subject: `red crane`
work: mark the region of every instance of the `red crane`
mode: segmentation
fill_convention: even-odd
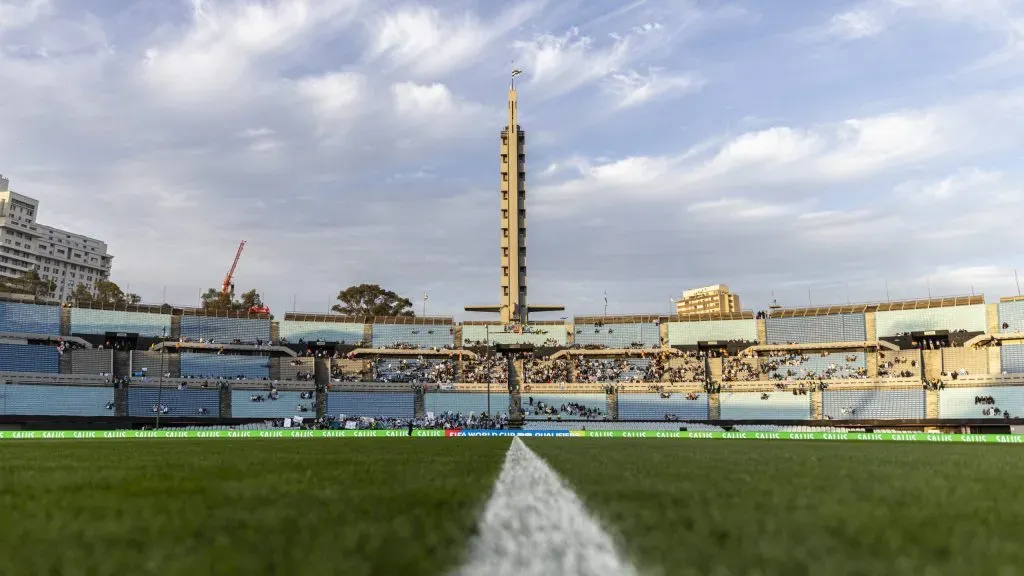
[[[222,295],[228,295],[233,293],[233,277],[242,253],[246,243],[243,239],[239,245],[232,264],[222,283]]]
[[[233,277],[246,243],[243,239],[239,245],[232,264],[222,283],[222,295],[230,297],[234,293]],[[249,313],[264,314],[270,315],[270,309],[265,306],[253,306],[248,309]]]

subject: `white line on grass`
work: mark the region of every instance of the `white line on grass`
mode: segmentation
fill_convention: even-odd
[[[471,544],[468,562],[454,573],[460,576],[528,576],[551,575],[578,576],[635,576],[637,572],[633,565],[619,555],[610,536],[588,512],[577,496],[553,470],[518,438],[514,438],[493,492],[479,521],[478,534]]]

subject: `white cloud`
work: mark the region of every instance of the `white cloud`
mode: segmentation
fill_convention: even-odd
[[[894,191],[901,197],[920,202],[932,202],[949,200],[975,194],[979,197],[992,198],[1003,186],[1003,173],[995,172],[973,168],[963,170],[958,173],[935,182],[911,182],[898,185]]]
[[[51,0],[0,0],[0,33],[28,26],[42,17],[52,14],[53,8]]]
[[[523,67],[528,73],[528,84],[550,96],[568,93],[584,85],[607,76],[617,71],[630,60],[631,37],[612,38],[607,45],[600,45],[592,38],[582,34],[576,27],[560,36],[542,34],[529,41],[516,42],[515,46],[518,52],[517,67],[521,61]]]
[[[661,70],[651,69],[645,75],[632,70],[613,74],[606,82],[606,89],[615,96],[620,108],[626,108],[641,105],[665,97],[690,93],[698,90],[704,86],[704,80],[695,74],[662,75]]]
[[[312,105],[323,118],[333,119],[343,116],[354,116],[359,112],[356,108],[357,104],[365,94],[367,81],[361,74],[337,72],[302,78],[296,83],[296,90],[299,96]]]
[[[755,201],[745,198],[722,198],[718,199],[694,203],[686,210],[702,218],[709,218],[717,220],[761,220],[775,218],[793,213],[798,207],[790,205]]]
[[[874,36],[882,32],[886,27],[886,23],[879,14],[868,10],[854,10],[835,15],[832,19],[827,34],[847,39],[859,39]]]
[[[544,6],[542,1],[518,3],[487,22],[481,21],[475,14],[468,12],[447,18],[437,7],[418,5],[406,5],[380,16],[370,25],[373,37],[370,58],[387,58],[392,66],[405,68],[420,76],[443,74],[465,67],[483,58],[489,46],[533,17]]]
[[[212,4],[203,0],[193,0],[193,10],[189,25],[176,37],[147,48],[143,62],[144,77],[156,94],[162,97],[189,103],[212,98],[238,86],[248,74],[268,71],[256,67],[257,61],[295,48],[307,41],[313,31],[321,27],[346,24],[353,15],[360,0],[275,0],[257,3],[237,1]]]

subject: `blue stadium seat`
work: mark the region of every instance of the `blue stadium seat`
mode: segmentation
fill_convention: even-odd
[[[925,393],[924,389],[897,389],[891,390],[875,389],[873,390],[827,390],[823,392],[823,414],[831,419],[840,420],[905,419],[924,419],[926,414]]]
[[[945,330],[965,330],[969,332],[986,332],[986,310],[984,304],[973,305],[911,310],[887,311],[880,311],[875,313],[877,337],[883,337],[918,331]]]
[[[473,414],[479,415],[488,411],[488,393],[452,392],[429,392],[424,395],[425,411],[434,413],[435,415],[450,412],[465,415]],[[490,414],[508,415],[509,397],[507,393],[492,393],[490,395]]]
[[[726,320],[683,322],[670,322],[668,328],[669,345],[694,345],[702,341],[742,341],[753,342],[757,341],[757,325],[755,319],[747,319],[743,320]]]
[[[836,315],[777,318],[767,318],[766,323],[767,344],[810,343],[847,342],[857,342],[867,340],[864,314],[836,314]]]
[[[278,398],[274,400],[267,399],[257,402],[251,400],[252,394],[258,394],[267,397],[269,391],[243,390],[232,390],[232,398],[231,413],[233,418],[285,418],[295,416],[316,417],[315,398],[306,399],[300,398],[301,392],[295,391],[278,391]],[[298,406],[305,406],[308,411],[299,411]]]
[[[451,348],[454,344],[454,325],[415,325],[393,324],[374,324],[372,328],[372,344],[374,348],[389,348],[401,345],[411,345],[417,348]]]
[[[11,372],[42,373],[55,374],[59,373],[59,362],[60,354],[55,346],[14,344],[0,344],[0,371]]]
[[[657,393],[618,393],[618,420],[657,420],[664,421],[667,415],[677,416],[680,421],[707,420],[709,416],[708,397],[704,393],[697,394],[695,400],[687,400],[687,394],[679,393],[674,393],[668,398],[663,398]]]
[[[574,344],[578,346],[597,346],[614,349],[625,349],[637,347],[647,349],[660,347],[660,326],[653,322],[642,322],[640,323],[606,324],[599,326],[595,324],[576,324]]]
[[[135,333],[142,337],[157,338],[171,335],[171,315],[134,312],[98,310],[71,308],[71,334],[104,335],[109,332]]]
[[[1024,301],[1017,301],[1013,302],[1002,302],[998,304],[998,314],[999,332],[1004,333],[1024,333]],[[1003,323],[1007,324],[1006,328],[1003,327]]]
[[[1024,345],[1005,345],[1001,347],[1001,371],[1008,374],[1015,374],[1024,373]]]
[[[57,336],[61,334],[60,329],[60,310],[59,306],[29,304],[9,302],[0,302],[0,332],[15,333],[21,333]]]
[[[114,401],[114,387],[106,387],[43,385],[0,384],[0,415],[61,416],[114,416],[114,409],[106,407]]]
[[[279,323],[279,338],[287,339],[288,343],[297,343],[301,340],[305,342],[313,342],[320,341],[351,345],[355,345],[361,343],[364,337],[364,325],[359,323],[340,323],[284,320]]]
[[[269,378],[269,357],[263,356],[248,356],[220,354],[183,352],[180,356],[181,376],[187,378],[229,378],[264,379]]]
[[[767,399],[763,399],[763,392],[721,392],[720,397],[720,419],[725,420],[761,420],[765,419],[782,420],[805,420],[810,419],[810,395],[794,395],[789,392],[775,392],[767,393]]]
[[[269,342],[271,333],[271,321],[267,319],[247,319],[194,316],[182,316],[181,321],[181,335],[193,341],[197,341],[201,338],[207,341],[213,340],[218,343],[231,343],[237,340],[242,343]]]
[[[412,392],[329,392],[327,402],[328,415],[336,418],[343,414],[347,417],[377,417],[400,418],[412,418],[414,413],[414,396]]]
[[[939,417],[943,419],[1005,419],[1005,412],[1009,412],[1012,418],[1024,417],[1024,387],[1011,386],[1007,387],[992,387],[945,388],[939,391]],[[977,400],[991,398],[991,403]],[[994,409],[999,409],[998,415]]]
[[[153,407],[157,404],[158,398],[162,405],[168,408],[168,412],[161,415],[161,418],[174,418],[219,417],[219,391],[215,389],[192,389],[180,390],[169,388],[165,388],[161,391],[156,388],[138,387],[132,387],[127,390],[128,415],[139,417],[155,417]],[[205,407],[206,413],[200,411]]]
[[[783,354],[774,354],[768,357],[761,358],[762,365],[774,361],[780,364],[776,369],[766,371],[766,377],[776,379],[792,379],[796,380],[819,379],[839,379],[862,378],[866,375],[866,360],[864,352],[837,352],[824,354],[812,352],[811,353],[787,355]],[[786,361],[782,358],[794,358],[790,361]]]

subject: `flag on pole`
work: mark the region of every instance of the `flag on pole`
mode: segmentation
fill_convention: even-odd
[[[604,302],[606,306],[608,303],[608,299],[607,294],[608,293],[604,292]]]
[[[519,69],[514,69],[511,74],[513,78],[518,76],[522,74],[522,71]]]

